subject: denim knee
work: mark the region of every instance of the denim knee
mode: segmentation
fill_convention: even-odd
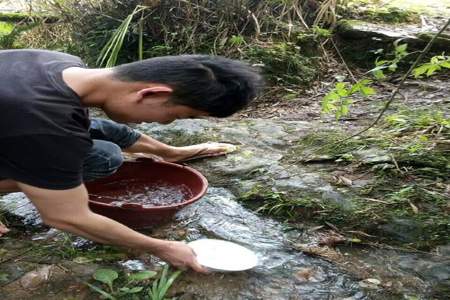
[[[92,118],[89,131],[92,139],[104,140],[112,142],[117,145],[123,149],[130,147],[132,145],[140,138],[141,134],[126,125],[117,123],[113,121],[104,119],[96,118]]]
[[[108,176],[116,172],[118,168],[123,164],[123,158],[121,148],[117,145],[113,143],[107,141],[97,140],[93,140],[93,146],[87,157],[84,162],[83,171],[83,177],[84,181],[89,181],[100,178]]]

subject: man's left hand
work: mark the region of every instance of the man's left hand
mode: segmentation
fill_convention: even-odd
[[[236,150],[238,148],[234,145],[225,143],[207,142],[209,143],[204,143],[195,145],[180,147],[174,147],[173,153],[167,157],[163,157],[164,160],[171,162],[182,162],[207,157],[213,157],[227,154]]]

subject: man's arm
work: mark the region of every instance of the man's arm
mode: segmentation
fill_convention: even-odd
[[[64,190],[52,190],[39,188],[18,182],[18,187],[27,195],[38,209],[44,222],[50,226],[79,235],[98,242],[142,250],[159,257],[177,267],[190,267],[196,271],[205,273],[205,269],[198,264],[193,251],[190,247],[181,242],[167,241],[152,238],[137,232],[109,218],[93,213],[88,206],[88,194],[84,184],[72,189]]]
[[[156,155],[167,161],[174,162],[203,157],[208,157],[219,156],[234,151],[235,147],[236,146],[224,143],[206,143],[181,147],[170,146],[154,139],[147,135],[141,133],[140,138],[132,145],[124,150],[125,152],[134,153],[140,153],[152,155]]]

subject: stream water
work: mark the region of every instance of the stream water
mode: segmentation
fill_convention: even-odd
[[[158,181],[150,185],[128,180],[122,180],[124,181],[110,183],[116,187],[110,191],[104,191],[100,194],[94,195],[97,201],[102,201],[104,200],[115,206],[121,206],[127,203],[137,203],[142,204],[144,208],[159,206],[178,204],[188,199],[192,198],[193,195],[190,189],[185,185],[173,185],[162,181]],[[117,192],[118,189],[121,193]]]
[[[450,272],[448,256],[439,256],[390,250],[352,247],[340,249],[346,260],[338,264],[305,254],[291,246],[294,242],[302,242],[310,238],[310,232],[291,228],[283,223],[261,216],[239,204],[229,190],[222,188],[210,188],[207,194],[204,198],[180,211],[173,223],[155,230],[151,234],[163,238],[170,238],[174,232],[183,231],[185,240],[190,241],[202,238],[215,238],[235,242],[256,252],[259,258],[259,266],[246,272],[201,274],[189,272],[179,278],[170,292],[181,299],[271,299],[275,300],[294,299],[444,299]],[[0,206],[8,206],[16,216],[22,215],[27,224],[39,225],[40,221],[35,210],[22,193],[14,193],[0,198]],[[116,260],[116,267],[127,270],[138,270],[154,268],[154,261],[145,259]],[[13,260],[0,265],[0,271],[13,272],[15,278],[25,271]],[[0,247],[6,250],[15,243],[5,241],[0,243]],[[353,269],[362,269],[367,271],[366,276],[356,275]],[[46,239],[45,234],[37,233],[35,237],[42,242]],[[66,295],[57,282],[52,285],[63,292],[57,296]],[[8,292],[14,300],[16,290],[12,287]],[[53,229],[47,237],[49,241],[56,236]],[[396,293],[392,293],[392,289],[387,287],[395,288]],[[49,280],[58,280],[51,276]],[[88,296],[80,299],[92,299]]]

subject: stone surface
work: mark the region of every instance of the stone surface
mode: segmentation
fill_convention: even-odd
[[[291,243],[311,239],[318,233],[298,230],[269,218],[263,217],[239,204],[236,199],[259,185],[274,192],[336,204],[340,209],[347,210],[353,207],[351,190],[331,184],[330,174],[316,165],[295,163],[289,150],[294,145],[304,136],[320,125],[310,122],[286,121],[251,119],[243,121],[182,120],[166,126],[154,124],[140,124],[136,128],[158,139],[172,144],[185,145],[211,140],[232,143],[240,147],[237,151],[226,156],[198,160],[188,163],[205,174],[210,183],[209,192],[202,200],[179,212],[175,223],[154,231],[151,235],[159,238],[193,240],[206,237],[232,241],[248,247],[257,253],[260,259],[260,266],[247,272],[224,274],[217,273],[206,275],[188,273],[179,280],[174,287],[173,294],[185,299],[366,299],[374,295],[382,295],[384,289],[394,289],[403,295],[428,295],[432,292],[445,290],[448,277],[446,258],[421,257],[408,253],[401,253],[401,259],[391,259],[395,253],[386,254],[371,249],[367,253],[356,247],[347,255],[339,254],[339,262],[327,257],[331,262],[305,254],[291,247]],[[18,287],[18,279],[28,272],[37,269],[35,264],[14,263],[14,249],[27,249],[28,244],[14,246],[17,240],[2,239],[0,245],[7,263],[0,267],[0,273],[8,276],[8,292]],[[0,207],[28,226],[34,226],[42,224],[36,211],[23,194],[14,193],[0,198]],[[61,264],[68,270],[77,270],[72,277],[84,280],[88,279],[96,267],[89,259],[78,254],[72,261],[61,260]],[[132,270],[155,269],[155,261],[146,257],[130,258],[117,258],[115,266],[127,272]],[[64,293],[61,285],[67,283],[71,275],[50,276],[50,284],[36,294],[23,296],[27,298],[40,299],[41,294],[50,291],[61,300]],[[396,227],[391,229],[392,234],[402,240],[413,241],[418,235],[408,219],[394,222]],[[45,229],[31,235],[30,239],[43,244],[58,241],[59,233]],[[384,153],[367,151],[359,154],[359,158],[367,163],[378,163],[387,159]],[[83,250],[81,239],[71,246]],[[296,222],[305,228],[309,226],[305,219]],[[75,283],[72,291],[85,290]],[[377,279],[381,284],[363,280],[368,278]],[[389,273],[380,266],[391,265]],[[420,264],[412,264],[420,258]]]
[[[390,44],[396,40],[401,39],[401,43],[407,43],[410,48],[424,47],[434,34],[438,32],[439,28],[435,27],[429,28],[420,27],[415,24],[394,24],[372,23],[359,20],[343,20],[339,22],[337,29],[338,34],[343,38],[349,40],[359,40],[364,43],[370,43],[371,40],[376,44],[379,42]],[[450,49],[450,34],[444,33],[436,41],[434,47],[435,50],[446,50]]]

